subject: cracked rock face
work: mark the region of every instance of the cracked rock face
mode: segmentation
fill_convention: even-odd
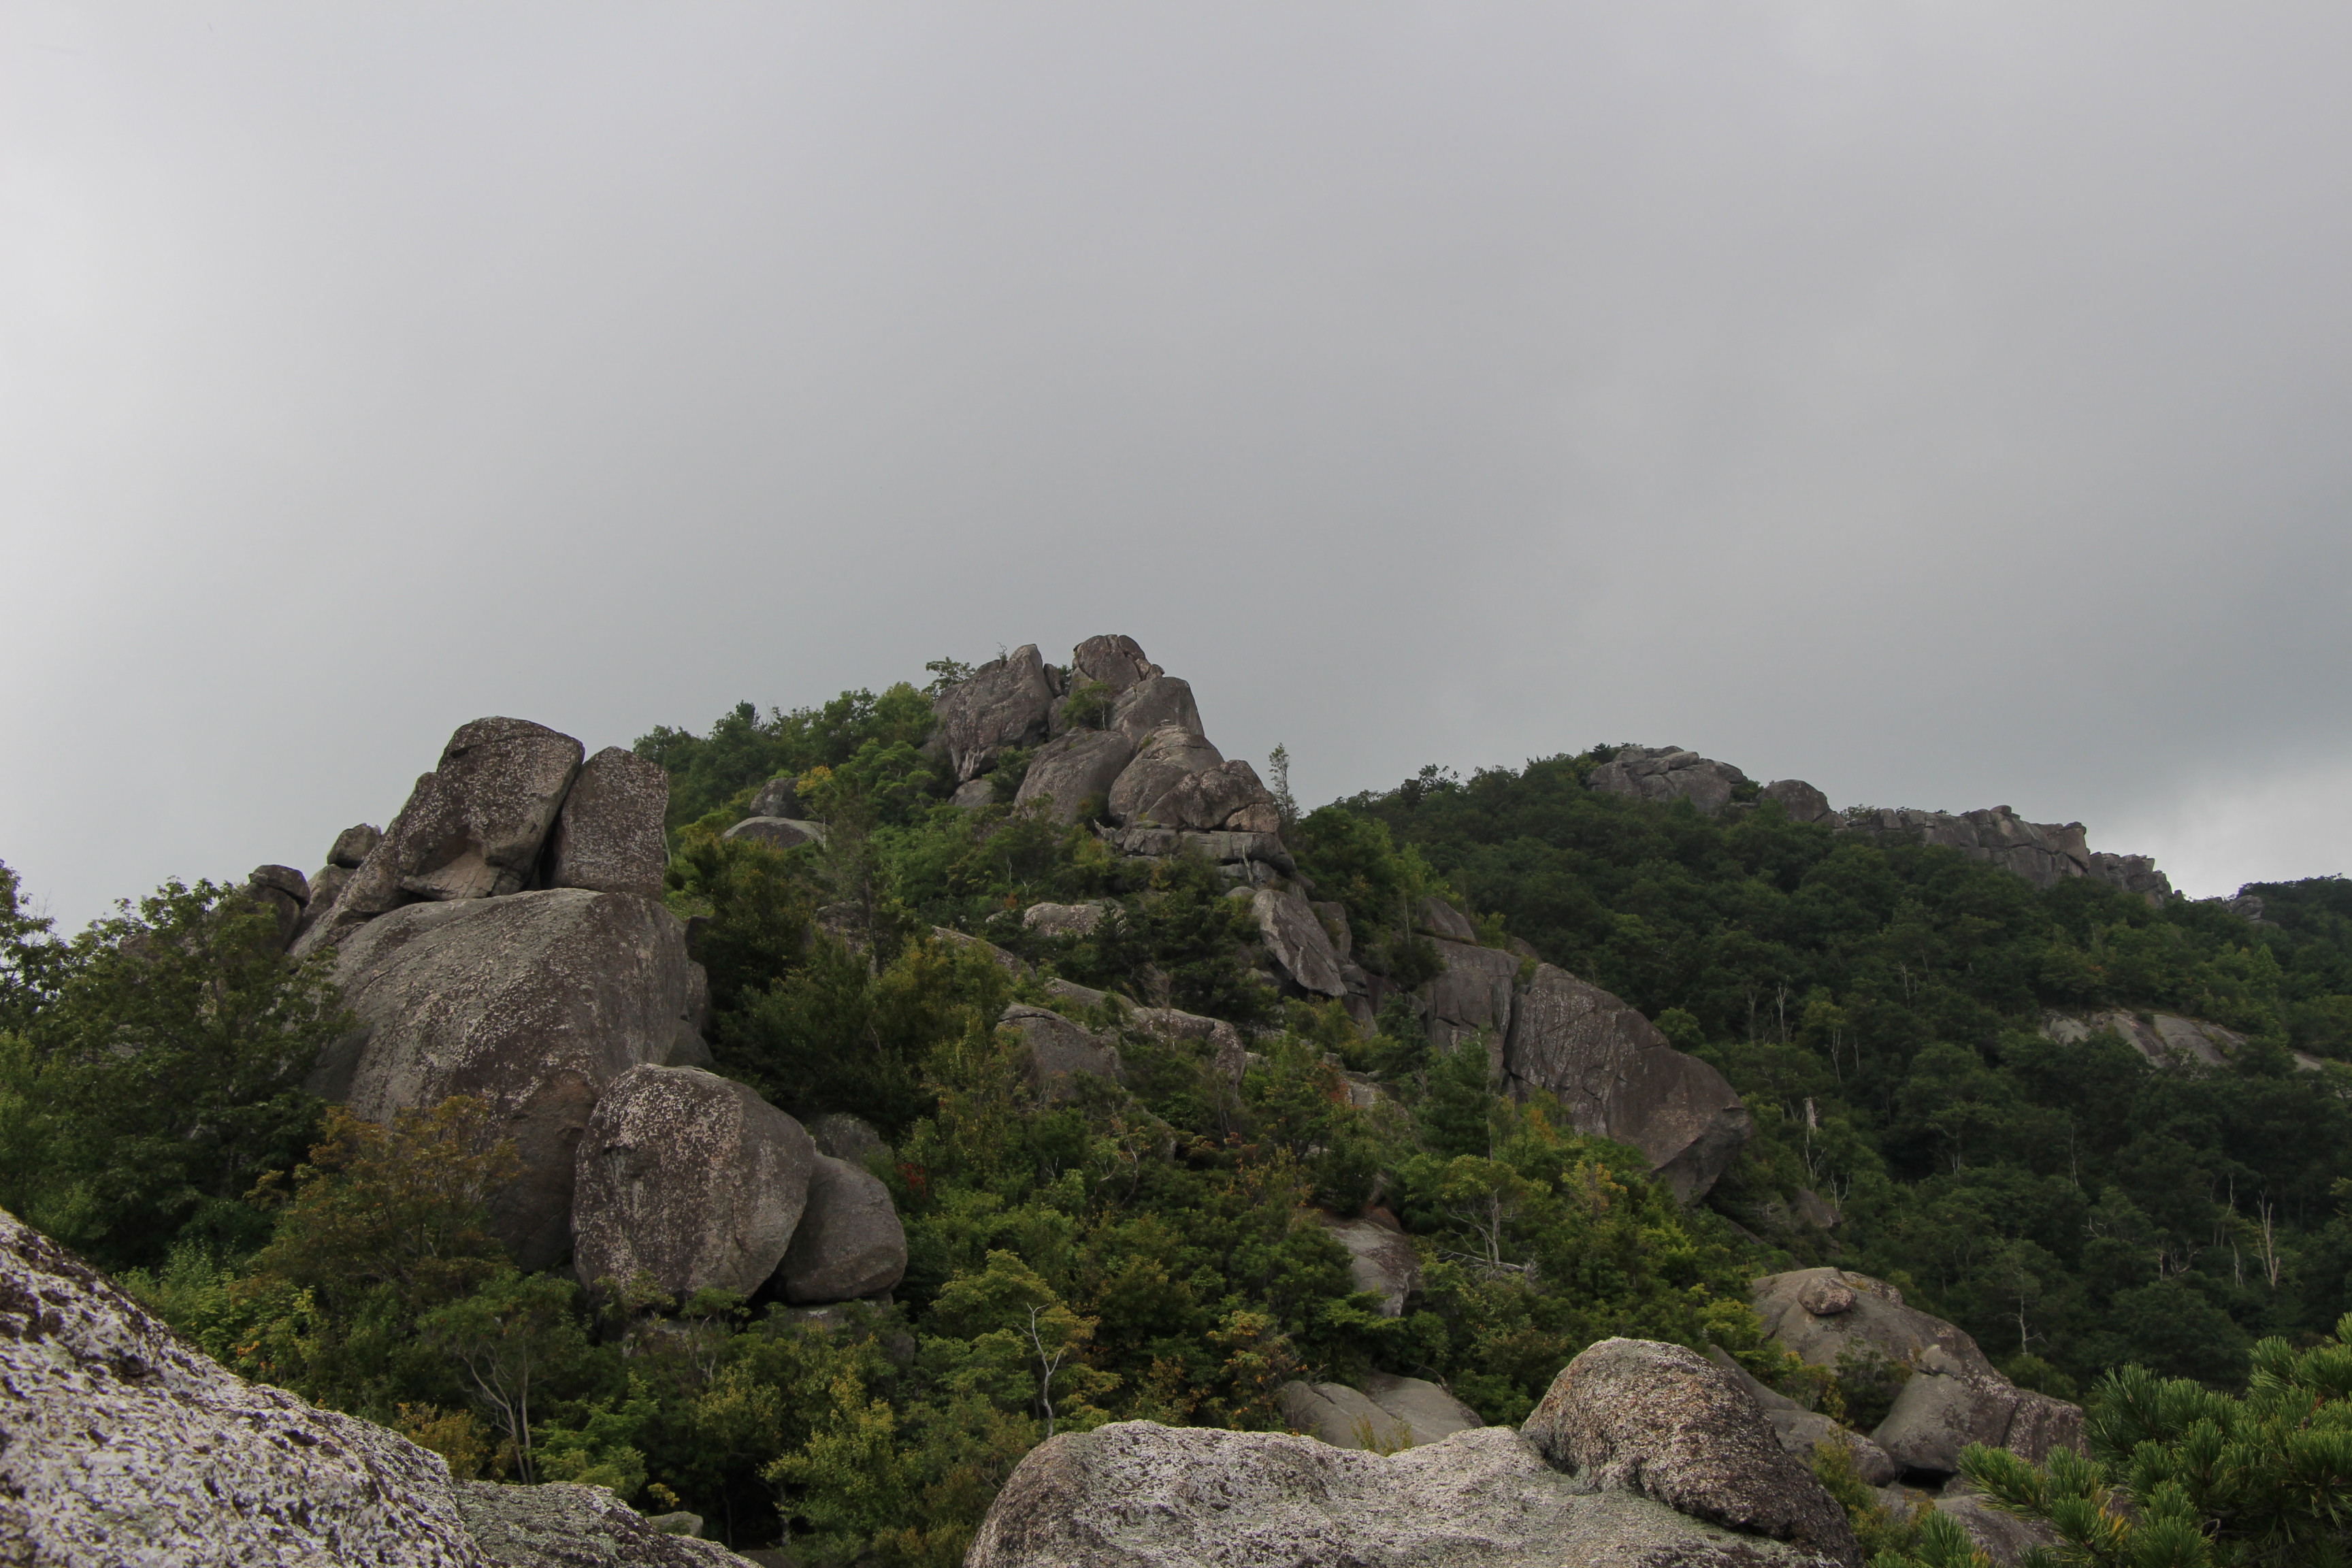
[[[866,1169],[845,1160],[819,1155],[813,1163],[806,1207],[776,1274],[783,1299],[795,1305],[829,1303],[875,1296],[896,1288],[905,1274],[908,1255],[904,1229],[886,1184]]]
[[[991,768],[1003,749],[1036,744],[1048,737],[1054,707],[1063,692],[1055,672],[1045,663],[1035,645],[1025,645],[1010,655],[980,667],[970,678],[942,694],[934,703],[939,742],[943,744],[959,780],[971,780]]]
[[[447,1467],[438,1457],[379,1426],[310,1406],[289,1393],[247,1383],[204,1356],[78,1258],[9,1215],[0,1213],[0,1562],[36,1563],[364,1563],[392,1568],[488,1568],[452,1500]],[[12,1555],[11,1542],[32,1544],[32,1555]]]
[[[1770,1537],[1732,1532],[1625,1490],[1606,1490],[1549,1468],[1520,1435],[1498,1426],[1466,1430],[1390,1456],[1334,1447],[1307,1436],[1123,1423],[1052,1438],[1024,1459],[989,1510],[964,1568],[1162,1568],[1178,1563],[1216,1563],[1221,1568],[1297,1568],[1300,1563],[1378,1564],[1382,1568],[1592,1568],[1637,1563],[1647,1568],[1763,1568],[1837,1562]]]
[[[564,802],[550,843],[548,885],[661,898],[667,857],[663,827],[669,797],[669,775],[657,764],[621,747],[609,747],[586,761]]]
[[[1730,1373],[1685,1346],[1612,1338],[1588,1348],[1562,1370],[1521,1431],[1546,1459],[1604,1487],[1621,1487],[1697,1518],[1799,1545],[1850,1568],[1858,1568],[1863,1557],[1843,1509],[1803,1465],[1785,1451],[1769,1420]]]
[[[1109,790],[1108,805],[1113,819],[1124,826],[1153,826],[1181,830],[1278,834],[1281,823],[1271,795],[1247,762],[1227,759],[1203,737],[1171,723],[1153,731]]]
[[[1117,731],[1081,730],[1069,732],[1042,747],[1034,757],[1013,800],[1016,808],[1039,799],[1050,799],[1052,818],[1066,825],[1076,820],[1083,804],[1092,797],[1106,796],[1135,754],[1134,742]]]
[[[1652,748],[1631,746],[1621,749],[1612,760],[1592,772],[1589,785],[1596,790],[1662,802],[1689,800],[1701,816],[1716,816],[1731,801],[1736,787],[1748,781],[1740,769],[1676,747]]]

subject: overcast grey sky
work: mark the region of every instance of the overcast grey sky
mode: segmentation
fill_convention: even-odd
[[[162,879],[317,863],[337,827],[387,817],[456,724],[489,712],[540,719],[597,746],[712,718],[740,698],[788,707],[913,675],[926,659],[1123,630],[1196,687],[1213,739],[1252,759],[1286,741],[1304,800],[1622,739],[1682,744],[1854,803],[2017,810],[2088,825],[2094,847],[2153,853],[2190,890],[2351,869],[2352,8],[2337,4],[1082,5],[0,3],[0,525],[10,677],[0,689],[0,855],[69,923]]]

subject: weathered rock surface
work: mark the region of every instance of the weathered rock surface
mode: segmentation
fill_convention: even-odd
[[[1083,803],[1095,796],[1106,796],[1135,755],[1135,743],[1117,731],[1080,730],[1068,732],[1043,746],[1033,758],[1013,800],[1016,807],[1042,799],[1050,799],[1052,817],[1066,824],[1076,821]]]
[[[1696,1351],[1655,1342],[1611,1338],[1589,1348],[1569,1363],[1521,1430],[1544,1458],[1606,1487],[1623,1488],[1697,1518],[1797,1544],[1850,1568],[1858,1568],[1862,1554],[1843,1510],[1803,1466],[1785,1452],[1765,1415],[1733,1378]]]
[[[382,840],[383,833],[373,826],[362,824],[343,829],[334,841],[326,858],[328,866],[354,870],[364,863],[366,858]]]
[[[1836,1367],[1842,1355],[1874,1356],[1893,1365],[1912,1365],[1929,1346],[1938,1346],[1967,1368],[1988,1376],[1999,1375],[1971,1337],[1956,1326],[1904,1304],[1899,1289],[1874,1278],[1832,1268],[1816,1268],[1763,1277],[1752,1282],[1753,1302],[1767,1334],[1809,1363]]]
[[[2082,824],[2038,824],[2023,821],[2007,805],[1958,815],[1907,809],[1884,809],[1854,815],[1848,823],[1851,830],[1903,837],[1957,849],[1969,858],[1989,862],[2021,877],[2044,889],[2067,878],[2085,875],[2092,860]]]
[[[2016,1568],[2033,1548],[2055,1549],[2060,1543],[2056,1532],[2045,1524],[2021,1518],[1992,1506],[1981,1494],[1967,1491],[1938,1496],[1932,1504],[1936,1510],[1951,1516],[1965,1530],[1975,1546],[2001,1568]]]
[[[357,926],[410,902],[493,899],[528,887],[549,833],[583,759],[583,749],[578,741],[530,721],[493,717],[467,723],[454,733],[434,772],[421,778],[404,806],[344,886],[333,908],[311,924],[296,942],[298,957],[326,944],[341,942]]]
[[[1611,762],[1593,771],[1589,782],[1592,789],[1666,803],[1680,799],[1688,800],[1701,815],[1714,816],[1731,801],[1736,787],[1748,781],[1739,769],[1676,747],[1651,748],[1631,746],[1621,749]]]
[[[2129,893],[2139,895],[2152,906],[2160,907],[2173,897],[2173,890],[2168,876],[2157,867],[2151,857],[2092,851],[2086,874]],[[2260,918],[2258,899],[2254,919]]]
[[[1344,994],[1346,988],[1339,972],[1339,957],[1322,923],[1305,900],[1294,891],[1260,888],[1252,895],[1253,908],[1262,939],[1283,972],[1303,991],[1333,998]]]
[[[1031,906],[1023,912],[1023,923],[1025,928],[1050,937],[1085,937],[1098,929],[1107,916],[1107,907],[1099,901],[1076,904],[1042,903]]]
[[[1108,1039],[1051,1010],[1018,1004],[1007,1007],[999,1023],[1020,1030],[1030,1055],[1030,1080],[1033,1088],[1049,1101],[1069,1098],[1079,1091],[1074,1080],[1087,1076],[1118,1082],[1123,1075],[1117,1047]]]
[[[718,1543],[661,1530],[603,1487],[555,1482],[528,1487],[476,1481],[460,1483],[455,1489],[456,1504],[489,1563],[499,1568],[748,1568],[748,1562]]]
[[[547,886],[635,894],[655,899],[661,897],[667,856],[663,829],[669,796],[668,774],[660,765],[622,747],[608,747],[589,759],[581,769],[556,819],[550,846]]]
[[[2226,1064],[2246,1042],[2245,1037],[2224,1026],[2170,1014],[2152,1013],[2144,1016],[2124,1009],[2105,1009],[2077,1015],[2046,1012],[2040,1030],[2046,1037],[2064,1043],[2078,1042],[2111,1031],[2156,1066],[2172,1066],[2195,1063],[2219,1067]]]
[[[894,1288],[904,1276],[908,1259],[906,1237],[887,1185],[865,1168],[839,1158],[817,1155],[809,1183],[807,1205],[775,1275],[782,1295],[792,1304],[822,1304],[873,1296]]]
[[[1433,1443],[1458,1431],[1476,1429],[1484,1425],[1476,1413],[1433,1382],[1375,1373],[1367,1377],[1361,1389],[1337,1383],[1309,1384],[1294,1380],[1277,1390],[1278,1406],[1295,1430],[1336,1447],[1387,1452]]]
[[[1029,965],[1014,954],[982,939],[946,927],[934,927],[931,933],[933,940],[969,952],[978,953],[1016,977],[1030,973]]]
[[[1170,724],[1152,731],[1109,790],[1108,805],[1113,819],[1123,826],[1150,826],[1200,831],[1228,830],[1276,834],[1281,824],[1271,796],[1246,761],[1227,760],[1202,737]]]
[[[1345,1220],[1320,1215],[1321,1223],[1349,1254],[1351,1283],[1355,1290],[1379,1296],[1382,1316],[1400,1317],[1410,1293],[1420,1286],[1419,1258],[1410,1239],[1397,1229],[1370,1218]]]
[[[788,819],[799,819],[803,815],[797,790],[797,776],[787,774],[770,779],[754,795],[748,808],[747,815],[753,817],[779,817]]]
[[[845,1112],[828,1112],[806,1126],[818,1152],[862,1168],[874,1154],[887,1157],[891,1150],[876,1128],[860,1117]]]
[[[1766,784],[1759,793],[1759,800],[1778,803],[1790,821],[1805,824],[1821,824],[1838,829],[1846,826],[1846,817],[1832,809],[1825,795],[1809,783],[1800,780],[1780,780]]]
[[[1415,911],[1414,923],[1417,930],[1436,938],[1465,945],[1475,946],[1478,942],[1478,934],[1475,927],[1467,916],[1442,899],[1428,896],[1421,900]]]
[[[1451,941],[1433,940],[1445,967],[1427,986],[1430,1038],[1433,1046],[1451,1050],[1460,1039],[1483,1031],[1487,1040],[1490,1062],[1498,1062],[1512,1018],[1514,988],[1521,960],[1506,952]]]
[[[1159,858],[1180,853],[1198,855],[1223,865],[1251,862],[1267,866],[1288,876],[1296,873],[1295,862],[1277,834],[1270,832],[1217,831],[1189,831],[1162,827],[1128,827],[1113,830],[1106,837],[1121,855]]]
[[[1150,661],[1133,637],[1107,634],[1090,637],[1073,647],[1070,667],[1070,684],[1074,689],[1081,679],[1099,683],[1115,698],[1139,684],[1164,674],[1160,667]]]
[[[694,983],[680,921],[659,903],[629,895],[556,889],[495,899],[411,905],[361,926],[341,949],[334,975],[360,1026],[327,1050],[305,1088],[371,1121],[386,1121],[397,1110],[427,1108],[458,1093],[488,1100],[502,1136],[515,1139],[523,1166],[520,1176],[490,1199],[493,1231],[531,1268],[559,1262],[569,1248],[575,1145],[604,1086],[634,1067],[667,1060],[693,1006]]]
[[[1158,729],[1170,727],[1199,736],[1204,731],[1193,693],[1186,680],[1162,675],[1148,679],[1122,692],[1113,704],[1106,725],[1139,746]]]
[[[1827,1415],[1792,1406],[1785,1409],[1769,1409],[1765,1413],[1785,1451],[1808,1463],[1813,1451],[1824,1443],[1846,1447],[1852,1457],[1856,1473],[1867,1484],[1880,1487],[1898,1479],[1906,1469],[1871,1438],[1849,1429]]]
[[[0,1561],[28,1564],[368,1563],[394,1568],[488,1568],[453,1500],[446,1463],[391,1431],[243,1380],[213,1363],[78,1258],[7,1214],[0,1213]]]
[[[1034,645],[1025,645],[1010,655],[980,666],[970,678],[940,695],[932,705],[939,726],[938,735],[959,780],[971,780],[990,769],[1003,748],[1034,745],[1047,739],[1054,706],[1062,694],[1060,685]]]
[[[598,1102],[577,1148],[572,1210],[575,1270],[583,1281],[629,1280],[645,1269],[663,1291],[681,1300],[709,1286],[749,1296],[777,1271],[810,1201],[815,1147],[800,1124],[748,1087],[695,1068],[635,1067],[610,1082]]]
[[[987,778],[974,778],[959,785],[950,797],[950,804],[960,810],[975,810],[996,803],[996,792],[993,781]]]
[[[1550,964],[1538,964],[1531,984],[1516,1001],[1502,1063],[1507,1082],[1517,1089],[1542,1088],[1560,1096],[1580,1132],[1626,1142],[1642,1150],[1663,1178],[1687,1202],[1706,1194],[1738,1155],[1751,1131],[1751,1120],[1736,1092],[1714,1068],[1674,1048],[1663,1034],[1629,1005]]]
[[[1204,1563],[1222,1568],[1299,1568],[1303,1564],[1360,1564],[1382,1568],[1766,1568],[1826,1561],[1775,1541],[1729,1532],[1625,1491],[1603,1491],[1547,1468],[1526,1441],[1507,1428],[1477,1428],[1389,1456],[1335,1447],[1310,1437],[1127,1423],[1053,1437],[1024,1459],[988,1511],[964,1568],[1165,1568]]]
[[[274,916],[278,927],[277,941],[281,948],[290,943],[299,930],[311,895],[309,881],[300,872],[282,865],[266,865],[255,868],[244,888],[247,899]]]
[[[722,838],[748,840],[763,844],[779,850],[795,848],[803,845],[823,843],[825,837],[824,824],[792,819],[753,816],[729,826],[721,835]]]

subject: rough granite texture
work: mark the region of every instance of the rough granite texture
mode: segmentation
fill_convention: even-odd
[[[1155,826],[1203,832],[1222,830],[1277,834],[1281,825],[1273,799],[1247,762],[1225,759],[1204,737],[1174,724],[1165,724],[1150,732],[1108,794],[1110,816],[1122,826]]]
[[[1588,1347],[1564,1368],[1520,1430],[1545,1459],[1603,1487],[1628,1489],[1699,1519],[1800,1544],[1848,1568],[1860,1568],[1861,1552],[1843,1511],[1804,1465],[1784,1451],[1769,1421],[1735,1379],[1699,1352],[1667,1343],[1616,1338]]]
[[[1435,1383],[1383,1373],[1367,1375],[1361,1389],[1336,1383],[1310,1384],[1297,1380],[1283,1384],[1276,1394],[1284,1417],[1296,1430],[1338,1447],[1391,1451],[1436,1442],[1457,1432],[1483,1426],[1478,1415]]]
[[[1624,1491],[1601,1491],[1547,1468],[1524,1438],[1506,1428],[1472,1429],[1390,1456],[1336,1447],[1307,1436],[1124,1423],[1051,1438],[1024,1459],[990,1508],[963,1568],[1295,1568],[1308,1564],[1380,1568],[1769,1568],[1829,1561],[1777,1541],[1733,1533]]]
[[[998,753],[1005,748],[1035,745],[1048,738],[1054,707],[1063,693],[1061,684],[1034,645],[1025,645],[1010,655],[981,666],[966,679],[941,694],[932,704],[938,725],[935,739],[944,749],[959,780],[971,780],[993,766]]]
[[[1743,1149],[1753,1124],[1738,1096],[1714,1068],[1678,1050],[1641,1014],[1613,995],[1549,964],[1538,964],[1531,984],[1517,996],[1501,1063],[1506,1081],[1516,1089],[1540,1088],[1559,1095],[1580,1133],[1605,1137],[1634,1145],[1685,1202],[1704,1195]]]
[[[1449,1051],[1466,1037],[1484,1033],[1491,1065],[1497,1064],[1513,1013],[1515,983],[1522,963],[1516,955],[1500,950],[1439,939],[1430,941],[1445,967],[1429,984],[1425,992],[1429,1007],[1429,1032],[1432,1045]]]
[[[1019,1029],[1030,1055],[1029,1071],[1032,1087],[1049,1101],[1067,1099],[1079,1092],[1074,1079],[1089,1076],[1118,1081],[1123,1076],[1118,1052],[1111,1041],[1050,1010],[1015,1003],[1000,1016],[1000,1025]]]
[[[456,1504],[486,1554],[485,1561],[500,1568],[745,1568],[749,1562],[718,1543],[660,1531],[604,1487],[554,1482],[527,1488],[477,1481],[459,1483],[455,1489]]]
[[[491,1199],[492,1228],[529,1268],[559,1263],[569,1248],[575,1145],[604,1086],[636,1065],[669,1059],[695,1000],[694,978],[678,919],[656,902],[625,894],[553,889],[495,899],[411,905],[367,923],[341,946],[334,975],[360,1026],[327,1050],[305,1088],[371,1121],[384,1121],[397,1110],[427,1108],[457,1093],[486,1099],[522,1159],[522,1173]]]
[[[1023,911],[1022,922],[1024,927],[1048,937],[1082,937],[1092,934],[1101,924],[1106,916],[1107,906],[1099,901],[1075,904],[1042,903],[1032,905]]]
[[[1346,994],[1338,954],[1319,918],[1298,893],[1286,889],[1260,889],[1253,894],[1253,909],[1263,941],[1284,973],[1303,991],[1334,998]]]
[[[897,1286],[905,1274],[908,1256],[905,1233],[887,1185],[866,1169],[845,1160],[819,1154],[812,1168],[806,1206],[774,1277],[786,1301],[797,1305],[831,1303],[877,1295]]]
[[[763,844],[779,850],[794,848],[804,845],[824,843],[825,836],[824,825],[815,822],[779,817],[751,816],[733,824],[720,837],[729,839],[745,839]]]
[[[1382,1316],[1399,1317],[1411,1292],[1419,1288],[1421,1279],[1418,1255],[1410,1238],[1398,1230],[1370,1218],[1344,1220],[1329,1215],[1318,1215],[1323,1225],[1349,1254],[1351,1283],[1355,1290],[1380,1297]]]
[[[1186,680],[1163,675],[1147,679],[1119,695],[1111,708],[1107,726],[1139,746],[1158,729],[1169,726],[1198,736],[1204,732],[1194,695]]]
[[[1591,789],[1663,802],[1688,800],[1702,816],[1715,816],[1731,802],[1735,787],[1748,782],[1745,774],[1735,766],[1707,759],[1677,747],[1648,748],[1630,745],[1620,750],[1611,762],[1595,770],[1589,780]]]
[[[1066,825],[1077,820],[1083,804],[1092,797],[1105,796],[1136,754],[1134,742],[1119,732],[1079,729],[1066,733],[1041,747],[1034,756],[1013,802],[1017,808],[1040,800],[1049,801],[1051,818]]]
[[[803,1218],[817,1154],[810,1136],[794,1119],[768,1103],[749,1087],[698,1068],[642,1065],[623,1073],[605,1089],[578,1144],[572,1212],[575,1271],[583,1281],[628,1280],[643,1268],[664,1291],[681,1300],[708,1286],[751,1295],[775,1272]]]
[[[454,1503],[446,1463],[391,1431],[245,1381],[205,1357],[79,1259],[9,1215],[0,1212],[0,1563],[190,1568],[214,1564],[379,1564],[385,1568],[488,1568]]]
[[[1074,690],[1082,680],[1100,683],[1114,699],[1140,683],[1164,675],[1162,668],[1150,661],[1135,639],[1123,635],[1107,634],[1091,637],[1072,648],[1069,684]]]
[[[550,846],[547,885],[662,897],[667,856],[663,826],[669,798],[669,776],[660,765],[625,748],[610,747],[597,752],[583,767],[557,818]]]

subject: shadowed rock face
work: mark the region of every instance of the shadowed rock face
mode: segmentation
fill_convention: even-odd
[[[1695,1351],[1654,1342],[1611,1338],[1587,1349],[1564,1368],[1521,1431],[1546,1459],[1605,1487],[1620,1487],[1727,1527],[1798,1543],[1848,1568],[1858,1568],[1863,1557],[1842,1508],[1802,1465],[1784,1451],[1769,1422],[1734,1378]]]
[[[1781,780],[1767,784],[1760,793],[1760,799],[1779,803],[1790,821],[1806,824],[1827,824],[1834,827],[1844,827],[1846,819],[1832,809],[1825,794],[1802,780]]]
[[[1649,1157],[1654,1169],[1686,1200],[1707,1191],[1745,1145],[1751,1121],[1737,1094],[1715,1068],[1679,1051],[1640,1013],[1614,996],[1549,964],[1538,964],[1530,985],[1516,999],[1503,1065],[1507,1079],[1515,1085],[1543,1088],[1561,1096],[1579,1131],[1632,1143]]]
[[[840,1159],[818,1155],[812,1170],[807,1205],[776,1275],[783,1299],[793,1304],[818,1304],[876,1296],[898,1285],[908,1261],[905,1233],[886,1184],[867,1170]]]
[[[448,1470],[441,1458],[387,1430],[239,1378],[201,1354],[78,1258],[9,1215],[0,1213],[0,1561],[31,1563],[221,1563],[223,1542],[240,1542],[236,1562],[383,1563],[389,1568],[474,1568],[487,1563],[451,1500]]]
[[[1328,997],[1343,995],[1346,988],[1339,969],[1339,958],[1322,924],[1306,900],[1294,891],[1260,889],[1252,895],[1254,913],[1265,945],[1286,975],[1303,991]]]
[[[1066,824],[1076,821],[1082,804],[1092,796],[1105,796],[1135,755],[1134,744],[1117,731],[1082,731],[1069,732],[1042,747],[1034,757],[1013,800],[1016,807],[1042,798],[1051,798],[1053,818]]]
[[[1161,668],[1149,660],[1133,638],[1121,635],[1097,635],[1077,645],[1072,651],[1070,671],[1072,688],[1087,679],[1101,684],[1115,699],[1140,683],[1163,675]]]
[[[1123,692],[1113,704],[1107,726],[1139,746],[1154,731],[1168,725],[1198,736],[1204,731],[1193,694],[1187,680],[1162,675],[1145,679]]]
[[[1446,967],[1427,987],[1432,1044],[1449,1050],[1463,1037],[1484,1030],[1491,1057],[1502,1050],[1514,1010],[1514,984],[1520,967],[1520,959],[1504,951],[1444,940],[1432,940]]]
[[[1031,1084],[1048,1101],[1068,1099],[1079,1092],[1076,1079],[1091,1076],[1118,1082],[1123,1070],[1117,1047],[1111,1041],[1048,1009],[1016,1004],[1005,1009],[999,1023],[1019,1029],[1028,1050]]]
[[[1833,1561],[1770,1538],[1730,1532],[1624,1490],[1605,1491],[1547,1468],[1526,1440],[1506,1428],[1470,1429],[1390,1456],[1337,1447],[1306,1436],[1124,1423],[1053,1437],[1023,1460],[993,1503],[965,1561],[965,1568],[1161,1568],[1181,1563],[1215,1563],[1220,1568],[1297,1568],[1301,1564],[1377,1564],[1383,1568],[1588,1568],[1638,1563],[1647,1568],[1765,1568]]]
[[[521,1157],[522,1173],[491,1200],[492,1230],[530,1268],[560,1262],[569,1246],[575,1145],[604,1086],[634,1067],[667,1060],[694,1006],[694,978],[679,921],[656,902],[625,894],[553,889],[503,898],[408,906],[361,926],[341,949],[334,974],[361,1026],[327,1051],[305,1088],[374,1121],[461,1093],[485,1099]]]
[[[1061,693],[1060,684],[1034,645],[1025,645],[1010,655],[980,667],[971,677],[942,694],[934,703],[939,736],[959,780],[971,780],[992,766],[999,752],[1005,748],[1037,744],[1047,738],[1054,707]]]
[[[667,856],[663,826],[669,798],[668,774],[659,765],[624,748],[611,747],[598,752],[583,765],[557,817],[549,852],[548,885],[661,897]]]
[[[1108,810],[1121,826],[1150,826],[1200,831],[1227,830],[1269,834],[1279,833],[1279,816],[1270,795],[1248,763],[1226,759],[1201,735],[1167,724],[1150,734],[1108,792]]]
[[[583,1281],[628,1280],[643,1268],[665,1292],[681,1299],[709,1286],[750,1296],[775,1271],[803,1219],[816,1155],[811,1138],[796,1121],[761,1100],[753,1089],[696,1068],[634,1067],[607,1086],[578,1143],[572,1213],[576,1271]]]
[[[1311,1384],[1296,1381],[1284,1384],[1276,1394],[1285,1419],[1300,1431],[1337,1447],[1390,1451],[1433,1443],[1459,1431],[1473,1430],[1485,1425],[1475,1413],[1433,1382],[1375,1373],[1366,1377],[1361,1389],[1336,1383]]]
[[[1410,1293],[1419,1287],[1421,1278],[1418,1255],[1411,1240],[1400,1231],[1370,1218],[1343,1220],[1323,1215],[1322,1223],[1349,1254],[1351,1285],[1355,1290],[1379,1296],[1382,1316],[1400,1317]]]
[[[1745,774],[1735,766],[1707,759],[1679,748],[1625,747],[1590,776],[1591,789],[1663,802],[1685,799],[1703,816],[1717,816],[1731,800],[1736,787],[1748,782]]]

